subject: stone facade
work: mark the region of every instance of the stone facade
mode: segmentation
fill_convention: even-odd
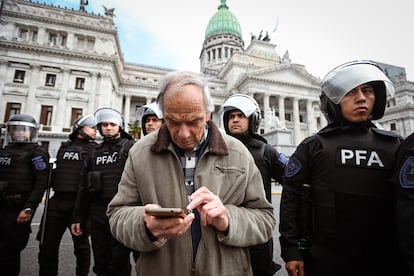
[[[113,10],[106,9],[103,15],[22,0],[7,0],[4,4],[0,19],[0,122],[4,124],[10,116],[16,113],[27,113],[33,115],[40,124],[39,140],[54,158],[61,142],[66,140],[71,130],[71,122],[81,115],[92,114],[100,107],[111,107],[120,111],[125,119],[125,125],[136,121],[135,113],[137,108],[156,99],[161,79],[170,69],[147,65],[129,63],[124,59],[113,19]],[[298,143],[324,126],[326,122],[319,109],[319,79],[308,73],[303,65],[291,63],[287,52],[282,58],[277,55],[276,45],[267,40],[253,39],[244,51],[244,41],[237,37],[215,34],[217,40],[210,36],[202,45],[202,54],[200,58],[200,69],[208,80],[215,108],[212,119],[222,127],[220,108],[229,95],[236,93],[248,94],[257,100],[262,111],[262,119],[259,130],[278,150],[290,155]],[[399,118],[404,106],[395,97],[395,108],[390,108],[390,115],[381,123],[385,126],[405,129],[400,133],[405,136],[414,129],[412,105],[414,88],[412,83],[407,82],[397,89],[401,99],[410,109],[410,124],[402,124]],[[226,50],[228,41],[235,51]],[[212,55],[213,47],[216,53],[213,60]],[[222,44],[213,43],[218,41]]]

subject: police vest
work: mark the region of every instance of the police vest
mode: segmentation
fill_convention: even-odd
[[[79,183],[81,179],[80,173],[85,160],[90,153],[93,148],[96,144],[92,142],[75,141],[71,143],[66,143],[61,146],[56,157],[56,168],[53,172],[53,189],[58,192],[77,192]]]
[[[91,171],[95,171],[100,172],[101,176],[102,186],[100,197],[104,199],[111,199],[116,193],[118,189],[118,186],[123,170],[128,154],[129,149],[133,144],[134,141],[122,138],[113,144],[111,143],[104,142],[98,145],[95,149],[94,154],[92,158]]]
[[[271,177],[268,171],[268,167],[265,161],[264,156],[265,149],[266,145],[267,144],[263,143],[259,146],[254,147],[248,144],[247,142],[246,146],[252,155],[254,159],[255,163],[259,170],[261,174],[265,191],[267,200],[271,203]]]
[[[9,147],[0,150],[0,172],[1,180],[7,183],[6,193],[11,194],[28,193],[32,191],[33,187],[33,182],[35,175],[33,167],[34,161],[32,160],[34,156],[33,148],[40,147],[36,144],[29,144],[25,145]]]
[[[393,240],[386,236],[392,235],[393,215],[393,207],[392,203],[393,195],[392,185],[388,180],[392,175],[394,167],[394,155],[400,140],[395,136],[380,132],[374,129],[369,129],[365,134],[361,133],[357,135],[350,133],[343,132],[339,135],[332,133],[320,134],[316,135],[323,149],[312,160],[315,164],[307,164],[312,170],[312,195],[314,210],[314,228],[317,233],[314,238],[324,240],[336,240],[336,244],[330,244],[329,246],[335,247],[340,251],[364,247],[373,247],[381,245],[386,247],[384,239]]]

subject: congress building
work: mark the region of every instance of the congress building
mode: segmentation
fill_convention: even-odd
[[[179,68],[166,68],[129,62],[124,59],[114,19],[116,10],[104,7],[101,14],[87,12],[81,5],[78,10],[26,0],[2,0],[2,8],[0,16],[0,121],[3,136],[5,124],[12,114],[25,113],[33,115],[40,125],[39,134],[40,143],[49,150],[50,156],[55,157],[61,142],[67,140],[71,129],[71,123],[80,116],[93,113],[100,107],[111,107],[121,111],[125,120],[125,127],[139,139],[136,111],[142,105],[155,101],[161,80],[166,73]],[[206,24],[204,41],[200,41],[200,72],[207,78],[215,107],[212,119],[221,127],[219,110],[227,97],[235,93],[247,94],[255,98],[260,105],[262,116],[259,131],[280,151],[290,155],[301,140],[317,131],[326,125],[326,121],[319,108],[320,80],[307,71],[304,65],[292,63],[288,51],[282,56],[278,56],[277,46],[268,35],[259,34],[248,38],[249,45],[245,45],[241,30],[242,25],[223,0],[221,0],[216,12]],[[414,83],[407,81],[404,68],[382,64],[396,85],[398,94],[388,99],[388,109],[385,116],[378,124],[385,129],[391,129],[407,137],[414,129]]]

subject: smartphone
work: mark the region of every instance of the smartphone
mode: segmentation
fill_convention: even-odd
[[[158,207],[154,208],[146,208],[145,210],[146,214],[152,215],[158,218],[166,218],[179,217],[183,218],[187,215],[186,214],[183,209],[179,208],[165,208]]]

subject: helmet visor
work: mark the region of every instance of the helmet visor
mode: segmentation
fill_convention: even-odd
[[[17,122],[8,123],[7,126],[5,135],[6,139],[6,143],[33,143],[37,142],[38,138],[37,132],[37,128],[34,124],[26,122],[19,122],[15,121]]]
[[[136,112],[136,117],[138,120],[142,120],[143,116],[152,114],[156,116],[157,116],[158,119],[163,119],[163,114],[157,103],[151,103],[146,105],[145,105],[138,108]]]
[[[374,81],[383,81],[386,89],[386,95],[394,96],[395,90],[393,84],[378,66],[371,62],[352,62],[339,66],[328,73],[322,81],[321,86],[322,92],[335,104],[339,104],[343,97],[354,88],[362,84]]]

